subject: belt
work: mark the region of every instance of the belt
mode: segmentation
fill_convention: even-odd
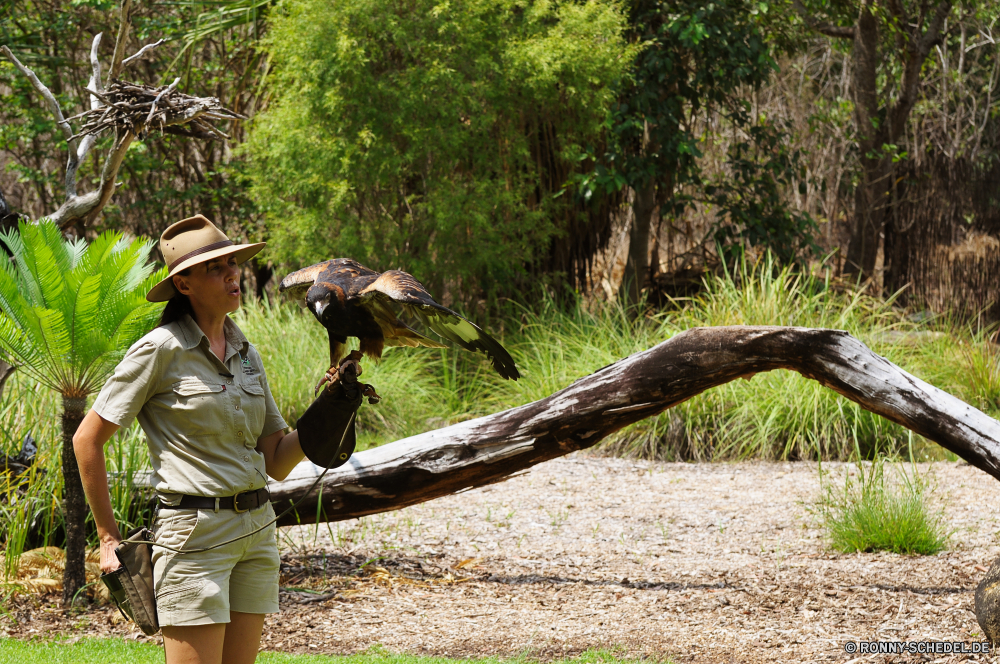
[[[242,492],[232,496],[215,498],[203,496],[183,495],[179,504],[170,506],[165,504],[160,504],[162,508],[177,509],[210,509],[216,511],[220,509],[233,510],[237,512],[245,512],[264,505],[269,501],[269,492],[265,486],[257,490]]]

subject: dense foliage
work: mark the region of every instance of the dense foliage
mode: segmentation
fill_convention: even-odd
[[[273,106],[257,119],[249,145],[256,199],[267,208],[278,260],[302,263],[344,254],[376,268],[404,267],[439,289],[446,285],[458,292],[506,285],[547,248],[550,238],[566,230],[557,223],[570,198],[555,197],[560,183],[551,172],[569,172],[584,144],[598,140],[619,79],[628,67],[633,50],[622,41],[625,18],[617,4],[604,0],[570,3],[483,0],[446,4],[426,0],[405,4],[376,0],[289,0],[272,15],[268,45],[276,69]]]
[[[634,61],[632,73],[611,116],[612,137],[606,154],[595,157],[596,167],[581,182],[585,196],[630,185],[638,192],[651,185],[661,216],[674,223],[693,205],[712,203],[716,220],[713,237],[723,248],[753,246],[772,250],[783,261],[792,261],[811,247],[814,224],[808,215],[791,209],[781,192],[797,183],[798,153],[786,149],[785,131],[755,112],[747,98],[763,87],[778,68],[774,55],[787,27],[783,18],[767,19],[769,4],[743,0],[706,3],[688,0],[639,0],[632,3],[629,30],[645,46]],[[706,173],[702,147],[722,133],[731,135],[723,170]]]
[[[889,292],[905,287],[906,304],[1000,318],[1000,289],[986,278],[1000,263],[978,238],[1000,234],[995,192],[1000,175],[996,40],[992,37],[997,0],[958,4],[939,0],[923,15],[910,3],[872,3],[873,50],[862,82],[851,31],[860,27],[859,3],[654,0],[575,2],[418,3],[408,7],[379,0],[326,3],[316,0],[185,0],[174,4],[136,4],[128,53],[161,37],[168,41],[126,70],[126,79],[161,84],[179,75],[183,92],[221,97],[223,104],[255,119],[274,97],[280,105],[259,120],[252,150],[240,153],[250,123],[231,123],[229,144],[153,134],[130,148],[120,174],[122,185],[100,219],[75,231],[93,237],[107,227],[154,236],[172,220],[204,212],[234,237],[272,240],[272,252],[248,265],[246,289],[260,293],[271,276],[318,257],[349,254],[380,267],[409,267],[446,300],[470,303],[494,292],[526,298],[528,281],[566,291],[613,293],[621,279],[620,260],[662,294],[681,281],[696,289],[705,271],[747,249],[769,249],[786,262],[809,256],[814,235],[834,276],[843,268],[848,235],[858,235],[856,210],[884,217],[881,281]],[[83,110],[91,39],[104,32],[98,55],[107,63],[114,40],[117,3],[112,0],[33,0],[0,4],[0,43],[7,44],[52,88],[68,116]],[[59,203],[66,145],[38,95],[5,58],[0,58],[0,190],[13,208],[37,220]],[[932,55],[915,70],[908,54],[938,7],[952,7]],[[95,179],[107,137],[82,167],[82,180]],[[891,142],[857,129],[869,126],[907,128]],[[858,120],[858,95],[864,92],[870,122]],[[258,47],[274,25],[269,52]],[[872,183],[892,183],[884,195]],[[248,179],[246,158],[256,158]]]

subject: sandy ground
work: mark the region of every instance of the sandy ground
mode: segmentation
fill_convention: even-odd
[[[986,569],[999,555],[995,480],[965,464],[937,463],[920,467],[936,480],[934,499],[955,532],[949,550],[932,557],[909,557],[884,553],[843,555],[830,551],[812,509],[821,492],[815,463],[674,464],[648,463],[578,454],[540,466],[503,484],[470,491],[393,513],[339,524],[289,528],[282,531],[282,612],[268,618],[262,649],[295,652],[352,653],[379,643],[390,651],[447,656],[522,655],[547,660],[571,656],[591,648],[614,648],[619,655],[689,662],[920,662],[993,661],[997,658],[965,655],[847,655],[844,644],[861,641],[956,641],[970,645],[982,639],[973,611],[973,590]],[[44,598],[20,598],[0,618],[0,633],[21,638],[60,632],[77,635],[111,633],[142,638],[105,608],[68,617]],[[841,464],[823,464],[833,477],[849,470]]]

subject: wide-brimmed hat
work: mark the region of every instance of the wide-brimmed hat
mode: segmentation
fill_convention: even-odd
[[[239,264],[256,255],[267,243],[235,244],[207,218],[199,214],[173,224],[164,231],[160,239],[159,248],[168,267],[169,272],[167,277],[155,285],[146,295],[146,299],[151,302],[162,302],[171,299],[177,292],[172,280],[174,275],[196,264],[234,253]]]

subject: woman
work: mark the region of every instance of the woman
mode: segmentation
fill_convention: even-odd
[[[161,236],[160,247],[170,273],[145,296],[151,301],[168,301],[159,326],[132,346],[102,390],[73,438],[83,484],[99,531],[101,570],[110,572],[120,566],[113,551],[122,539],[111,508],[103,447],[117,430],[137,418],[147,436],[153,473],[152,482],[161,503],[153,530],[157,542],[178,549],[203,548],[254,531],[275,518],[268,498],[265,475],[281,481],[304,456],[297,431],[288,432],[270,392],[260,356],[227,315],[240,308],[239,264],[259,252],[265,243],[235,245],[206,218],[200,215],[172,224]],[[254,535],[204,553],[175,553],[153,546],[152,555],[158,614],[168,664],[253,663],[258,652],[265,614],[278,612],[278,556],[274,524]]]

